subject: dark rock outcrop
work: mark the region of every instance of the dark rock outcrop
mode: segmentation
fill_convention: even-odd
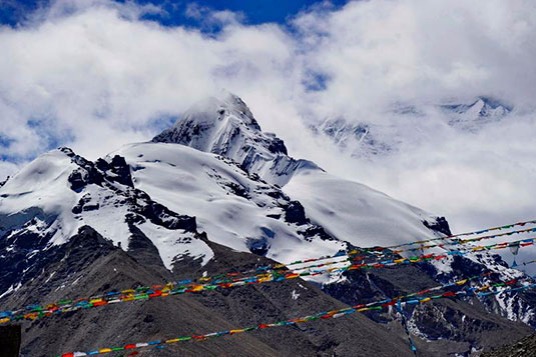
[[[492,347],[501,345],[519,336],[530,334],[531,330],[528,326],[520,322],[513,322],[496,314],[490,313],[486,305],[475,298],[469,299],[442,299],[435,302],[403,308],[413,328],[412,337],[421,353],[426,356],[470,355],[473,350],[486,350]],[[439,285],[430,276],[430,269],[426,263],[410,266],[401,266],[390,269],[375,269],[369,272],[355,271],[345,273],[345,280],[341,282],[325,285],[322,290],[335,298],[349,304],[365,303],[424,290]],[[370,312],[366,315],[377,322],[391,325],[398,322],[397,317],[384,313]]]
[[[448,236],[452,235],[449,224],[445,217],[437,217],[435,221],[431,222],[427,221],[423,221],[424,226],[425,226],[430,229],[444,234]]]
[[[21,341],[21,325],[13,325],[11,326],[0,326],[0,357],[19,357]]]
[[[536,357],[536,334],[532,334],[521,339],[516,342],[499,347],[487,352],[480,354],[480,357]]]

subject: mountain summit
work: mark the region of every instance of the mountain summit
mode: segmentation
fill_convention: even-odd
[[[264,133],[247,105],[237,96],[228,92],[222,92],[216,97],[210,97],[197,103],[184,113],[172,128],[165,130],[154,138],[153,142],[173,143],[189,146],[198,150],[223,156],[232,160],[239,164],[241,168],[251,174],[255,173],[267,181],[282,186],[287,183],[294,172],[300,168],[319,169],[314,163],[306,160],[296,160],[288,156],[287,149],[283,141],[272,133]]]
[[[460,114],[464,114],[466,113],[470,116],[474,118],[479,117],[494,117],[498,118],[506,115],[512,111],[512,107],[497,100],[489,97],[482,96],[478,97],[468,104],[454,104],[442,105],[441,107],[452,112]]]

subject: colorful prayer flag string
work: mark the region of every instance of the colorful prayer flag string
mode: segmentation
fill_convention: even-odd
[[[421,244],[419,247],[402,249],[396,250],[392,250],[386,247],[381,247],[373,248],[369,250],[366,248],[361,250],[360,253],[369,252],[381,252],[388,249],[390,250],[392,254],[398,254],[403,252],[429,249],[438,247],[443,248],[447,246],[455,246],[462,245],[483,240],[487,240],[517,234],[536,232],[536,227],[527,229],[519,230],[497,234],[478,237],[474,238],[466,239],[461,239],[446,243],[435,244],[425,245]],[[408,243],[408,245],[416,243],[414,242]]]
[[[536,224],[536,220],[527,220],[529,221],[524,221],[510,224],[506,225],[493,227],[479,230],[451,235],[423,240],[406,243],[395,245],[383,247],[383,248],[388,249],[396,248],[410,245],[426,243],[433,241],[450,239],[465,236],[476,235],[498,230],[509,229],[518,226],[524,226],[528,224]]]
[[[355,263],[342,267],[325,268],[320,270],[306,270],[298,273],[291,271],[271,271],[249,277],[232,279],[203,284],[188,283],[187,285],[179,285],[175,283],[169,283],[164,286],[158,285],[151,287],[142,287],[135,289],[128,289],[120,291],[113,291],[100,295],[88,298],[73,300],[67,298],[56,303],[44,305],[31,305],[23,309],[0,312],[0,325],[13,321],[32,320],[78,310],[124,302],[147,300],[154,298],[187,293],[198,293],[204,291],[233,288],[233,287],[271,282],[278,282],[306,276],[314,276],[329,273],[340,273],[348,271],[377,269],[401,265],[414,264],[424,262],[444,260],[451,256],[462,256],[470,253],[488,250],[503,249],[515,245],[521,247],[533,245],[536,237],[515,241],[498,243],[486,246],[475,246],[465,251],[454,250],[438,254],[433,253],[406,258],[390,259],[378,262],[362,263]]]
[[[507,286],[504,289],[490,290],[491,285],[456,291],[448,291],[444,293],[436,295],[424,297],[415,297],[410,300],[402,301],[398,300],[385,303],[381,301],[376,302],[376,305],[368,306],[362,304],[335,310],[319,312],[314,314],[273,323],[262,323],[254,326],[238,329],[234,329],[210,333],[202,335],[197,335],[183,336],[170,339],[164,339],[147,342],[127,344],[120,347],[102,348],[85,352],[68,352],[57,357],[79,357],[103,354],[118,351],[127,351],[146,347],[166,345],[189,341],[206,341],[213,338],[278,327],[295,325],[301,323],[325,319],[332,319],[353,314],[357,312],[374,311],[381,311],[389,308],[395,304],[398,304],[400,308],[407,305],[414,305],[426,303],[439,299],[454,297],[469,296],[485,297],[499,294],[505,292],[517,292],[526,290],[536,288],[536,283],[514,287],[510,287],[516,283],[511,281],[498,284],[498,286]]]

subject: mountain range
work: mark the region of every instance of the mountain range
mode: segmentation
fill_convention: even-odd
[[[378,123],[362,118],[339,117],[327,118],[309,127],[312,133],[318,137],[326,138],[341,151],[353,157],[373,160],[380,156],[385,156],[400,152],[409,140],[417,143],[425,138],[433,137],[445,131],[461,134],[475,134],[488,127],[507,119],[515,108],[491,97],[481,96],[466,102],[451,102],[447,104],[427,105],[418,105],[403,103],[393,105],[384,112],[384,116],[390,119]],[[427,121],[421,120],[426,117]]]
[[[255,266],[344,254],[354,248],[399,245],[422,239],[440,238],[451,233],[447,220],[388,196],[365,185],[333,176],[311,161],[291,157],[283,141],[274,134],[264,132],[246,104],[238,96],[224,92],[193,105],[174,125],[147,142],[127,145],[93,162],[64,147],[41,155],[0,186],[0,311],[35,304],[43,304],[69,297],[74,299],[120,289],[255,268]],[[522,272],[508,268],[499,256],[486,253],[451,257],[447,260],[372,271],[336,272],[322,276],[96,308],[23,323],[22,356],[47,356],[69,351],[184,334],[203,333],[299,316],[417,291],[458,278],[491,270],[494,278],[524,277]],[[444,300],[407,309],[405,315],[375,312],[195,343],[178,344],[159,351],[147,350],[147,355],[320,356],[411,356],[404,324],[422,356],[466,355],[494,347],[531,333],[536,324],[536,296],[529,292],[484,299]],[[481,98],[469,106],[451,105],[440,108],[459,118],[503,118],[511,109]],[[369,127],[351,127],[343,123],[342,133],[325,125],[317,130],[341,141],[370,141]],[[454,119],[449,125],[462,125]]]

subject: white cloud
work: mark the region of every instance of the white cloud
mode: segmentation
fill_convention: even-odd
[[[223,87],[243,97],[264,127],[285,139],[293,156],[305,156],[342,175],[358,179],[402,199],[451,218],[456,228],[476,227],[506,221],[535,212],[530,198],[535,192],[536,170],[531,162],[536,153],[534,115],[536,76],[532,59],[536,58],[536,4],[530,0],[447,1],[354,1],[337,10],[322,5],[296,16],[289,28],[273,24],[253,26],[243,24],[243,15],[190,6],[188,16],[203,16],[222,27],[221,33],[207,35],[187,27],[166,28],[139,18],[143,14],[161,9],[99,0],[61,1],[35,15],[25,26],[16,29],[0,28],[0,134],[14,141],[2,149],[2,155],[26,161],[51,146],[66,144],[82,155],[95,159],[125,143],[150,139],[162,117],[176,116],[199,98]],[[519,110],[507,120],[474,134],[462,134],[445,125],[431,110],[423,117],[408,119],[386,114],[386,109],[397,103],[410,103],[429,109],[431,104],[468,100],[480,95],[491,95],[513,104]],[[354,160],[341,156],[328,142],[312,138],[305,127],[328,116],[378,124],[394,133],[398,151],[372,161]],[[14,168],[0,168],[0,175]]]
[[[0,160],[0,183],[4,182],[7,178],[15,174],[21,167],[21,166],[9,161]]]
[[[365,2],[351,2],[341,10],[328,14],[322,11],[309,13],[294,20],[303,35],[302,45],[306,54],[303,59],[308,67],[325,73],[332,79],[326,95],[322,95],[328,108],[339,111],[349,110],[360,111],[397,99],[402,100],[437,101],[449,97],[463,98],[476,95],[493,95],[525,105],[533,100],[533,95],[527,90],[534,89],[536,74],[529,63],[535,54],[536,48],[533,43],[536,23],[535,3],[530,1],[514,1],[506,3],[501,1],[470,1],[456,0],[447,2],[435,0],[425,2],[409,0],[401,1],[376,0]],[[353,95],[353,101],[346,100]]]
[[[227,10],[219,11],[213,11],[210,7],[202,6],[197,3],[193,2],[194,3],[188,3],[186,7],[185,14],[188,17],[194,19],[198,21],[203,25],[208,26],[218,26],[234,25],[244,21],[245,17],[244,13],[235,12]]]

